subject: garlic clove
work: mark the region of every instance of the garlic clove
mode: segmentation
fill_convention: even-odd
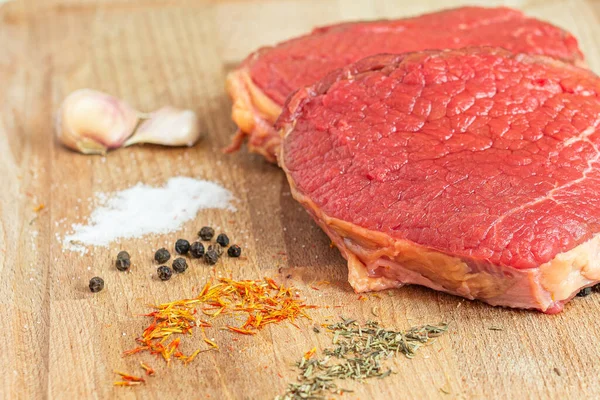
[[[85,154],[105,154],[107,150],[120,147],[126,139],[132,135],[139,121],[139,112],[120,99],[101,92],[89,89],[81,89],[70,94],[63,102],[57,114],[55,125],[56,134],[59,141],[67,147]]]
[[[147,143],[170,146],[193,146],[201,136],[199,120],[195,112],[188,110],[184,110],[169,106],[166,106],[149,114],[147,119],[141,123],[133,136],[126,141],[124,145],[127,146],[138,143]]]

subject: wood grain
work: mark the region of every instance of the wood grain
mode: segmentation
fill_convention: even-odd
[[[0,172],[2,187],[0,194],[0,348],[0,397],[8,399],[33,398],[163,398],[266,399],[284,391],[287,382],[296,378],[292,365],[308,348],[328,346],[330,337],[311,331],[312,323],[335,319],[340,314],[368,320],[373,307],[378,307],[383,325],[400,329],[420,323],[451,321],[451,331],[410,361],[402,358],[391,361],[395,374],[391,378],[346,386],[356,391],[343,398],[449,398],[594,398],[600,396],[599,295],[573,301],[562,314],[554,316],[495,308],[417,287],[407,287],[359,302],[347,283],[345,263],[324,235],[292,199],[280,170],[245,152],[225,157],[220,151],[235,128],[229,118],[230,103],[223,90],[224,74],[253,49],[308,31],[313,26],[346,19],[393,18],[458,5],[460,1],[325,0],[203,1],[107,1],[44,0],[6,3],[0,7]],[[228,332],[214,331],[214,338],[224,346],[220,352],[205,353],[187,367],[175,364],[168,368],[152,357],[121,358],[122,351],[132,347],[145,322],[138,314],[148,311],[147,304],[192,296],[214,273],[197,262],[186,274],[164,284],[153,277],[152,252],[180,236],[190,238],[205,223],[218,227],[243,246],[247,260],[223,260],[215,273],[248,279],[270,276],[296,286],[314,304],[341,308],[320,308],[312,313],[315,322],[301,321],[301,330],[285,324],[267,328],[254,337],[239,337],[236,343]],[[205,211],[176,234],[121,241],[108,248],[95,248],[85,256],[63,251],[59,240],[75,223],[83,221],[93,207],[93,193],[115,191],[140,182],[159,185],[176,174],[219,181],[238,196],[237,213]],[[114,151],[106,157],[86,157],[67,151],[52,139],[52,113],[67,93],[82,86],[113,92],[145,111],[169,103],[198,110],[208,137],[193,149],[166,149],[150,146]],[[600,3],[593,1],[514,1],[507,3],[571,30],[579,39],[592,69],[599,71]],[[158,376],[139,388],[113,388],[113,368],[138,373],[140,358],[157,368]],[[130,249],[134,260],[131,273],[119,273],[111,264],[119,249]],[[93,296],[86,284],[96,274],[105,278],[106,290]],[[309,286],[320,279],[332,282],[317,292]],[[198,335],[186,340],[185,351],[194,350]],[[47,206],[37,214],[33,209],[42,203]],[[478,1],[489,6],[500,2]]]

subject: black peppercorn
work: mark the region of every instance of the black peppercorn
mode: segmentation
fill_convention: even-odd
[[[91,292],[95,293],[100,291],[103,290],[104,286],[104,281],[102,278],[98,277],[93,277],[89,282],[89,288]]]
[[[190,252],[193,258],[200,258],[204,255],[205,251],[204,245],[200,242],[193,242],[191,246]]]
[[[173,261],[172,266],[173,270],[178,273],[183,273],[188,267],[186,260],[183,258],[177,258]]]
[[[219,258],[223,253],[223,248],[221,246],[213,245],[209,245],[208,248],[208,250],[214,250],[217,254]]]
[[[586,287],[578,292],[577,295],[579,297],[585,297],[591,294],[592,292],[592,288],[590,287]]]
[[[225,234],[222,233],[217,236],[216,242],[223,247],[227,247],[229,244],[229,239],[226,234]]]
[[[165,281],[169,280],[171,277],[173,272],[172,272],[171,268],[170,268],[166,266],[161,266],[157,268],[157,274],[160,280]]]
[[[130,259],[130,256],[128,252],[126,251],[120,251],[117,256],[117,259]]]
[[[198,234],[199,237],[203,240],[207,241],[212,239],[215,233],[213,228],[206,226],[204,227],[202,227]]]
[[[178,239],[175,244],[175,249],[178,254],[184,255],[188,253],[190,249],[190,242],[184,239]]]
[[[228,248],[227,253],[229,257],[240,257],[241,253],[241,249],[238,245],[234,244]]]
[[[209,248],[206,252],[204,256],[204,258],[207,264],[212,265],[216,264],[218,260],[219,256],[217,252],[214,248]]]
[[[127,271],[130,267],[131,264],[130,257],[129,253],[125,251],[122,251],[118,253],[116,261],[116,268],[120,271]]]
[[[155,260],[160,264],[162,264],[168,261],[171,257],[169,251],[164,248],[160,248],[162,249],[157,250],[155,254]]]

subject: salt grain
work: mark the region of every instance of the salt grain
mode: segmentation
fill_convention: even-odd
[[[164,187],[154,187],[146,185],[140,183],[130,188],[111,194],[99,193],[96,197],[101,205],[91,213],[87,225],[79,224],[73,224],[73,233],[66,235],[63,241],[63,248],[73,251],[86,252],[85,246],[107,246],[117,239],[138,237],[153,233],[161,234],[176,231],[186,222],[194,218],[200,209],[226,209],[235,211],[233,194],[218,184],[213,182],[185,177],[175,177],[168,180]]]

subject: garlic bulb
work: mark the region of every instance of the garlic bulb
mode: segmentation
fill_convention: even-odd
[[[170,106],[166,106],[149,114],[148,119],[141,123],[133,136],[126,141],[124,145],[127,146],[138,143],[148,143],[165,145],[170,146],[193,146],[201,136],[199,122],[197,115],[192,110],[182,110]]]
[[[144,114],[133,108],[125,102],[111,95],[90,89],[81,89],[70,94],[63,102],[57,114],[55,125],[56,134],[59,141],[67,147],[85,154],[105,154],[108,150],[139,143],[149,143],[170,146],[193,146],[200,137],[200,130],[198,117],[193,111],[167,106],[148,114]]]
[[[55,125],[56,133],[59,140],[67,147],[85,154],[105,154],[107,150],[120,147],[126,139],[132,135],[139,120],[139,112],[120,99],[101,92],[89,89],[81,89],[70,94],[63,102],[57,114]]]

